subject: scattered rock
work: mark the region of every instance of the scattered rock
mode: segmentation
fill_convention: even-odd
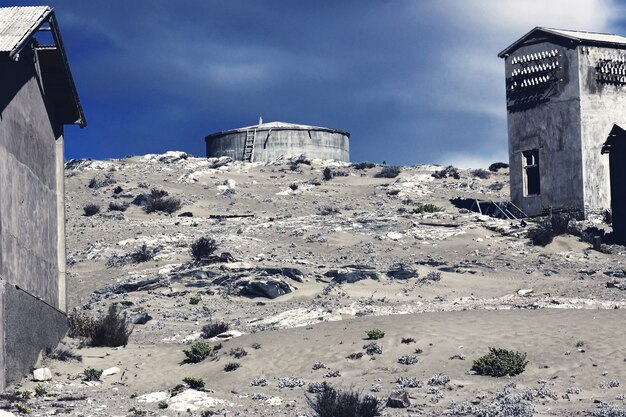
[[[387,407],[392,408],[407,408],[411,405],[409,397],[407,392],[403,390],[397,391],[392,391],[386,403]]]
[[[288,284],[281,280],[273,279],[267,279],[269,280],[241,281],[237,284],[241,287],[240,291],[240,295],[254,298],[255,297],[263,297],[273,299],[291,292],[291,288]]]
[[[341,283],[354,283],[366,279],[380,280],[380,274],[370,267],[364,266],[349,266],[339,270],[335,269],[327,271],[324,275],[328,277],[332,277],[334,282]]]
[[[43,368],[39,368],[34,370],[33,373],[33,380],[36,381],[48,381],[52,379],[52,374],[49,368],[45,367]]]
[[[150,393],[139,396],[135,399],[139,402],[151,403],[163,401],[169,398],[169,393],[167,392],[152,392],[154,393]]]
[[[112,367],[104,370],[103,371],[101,376],[109,376],[117,374],[121,371],[119,367]]]
[[[391,231],[393,232],[388,232],[386,236],[388,238],[395,241],[402,239],[404,236],[403,234],[396,232],[395,232]]]
[[[132,324],[143,325],[145,324],[153,318],[147,313],[145,312],[141,312],[132,316],[130,320]]]
[[[192,411],[197,411],[201,408],[213,408],[219,406],[234,405],[223,400],[210,397],[207,393],[191,389],[188,389],[175,396],[170,398],[168,410],[183,412]]]
[[[415,269],[402,265],[398,265],[387,272],[388,276],[394,279],[406,280],[407,279],[414,278],[418,277],[418,273]]]

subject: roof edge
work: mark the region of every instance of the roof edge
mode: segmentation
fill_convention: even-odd
[[[215,137],[224,136],[230,134],[239,133],[254,129],[258,131],[266,131],[273,130],[271,131],[294,130],[311,130],[342,134],[343,135],[349,138],[350,134],[349,132],[337,129],[314,126],[302,125],[294,125],[288,126],[288,125],[276,127],[262,125],[256,125],[245,127],[225,130],[209,134],[210,135],[205,136],[205,140],[211,139]]]
[[[19,53],[27,44],[34,34],[50,17],[54,13],[52,8],[48,6],[45,6],[45,9],[41,16],[32,24],[28,31],[24,34],[20,40],[10,52],[9,57],[13,60]]]

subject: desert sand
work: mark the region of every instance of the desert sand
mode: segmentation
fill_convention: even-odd
[[[19,400],[36,415],[117,416],[137,415],[314,416],[306,400],[310,384],[323,382],[375,396],[385,402],[390,393],[411,379],[416,387],[404,387],[411,399],[408,408],[385,408],[382,415],[555,416],[626,416],[626,376],[626,335],[622,332],[626,303],[623,292],[606,284],[624,277],[625,248],[612,245],[610,253],[600,253],[575,236],[562,235],[545,247],[533,246],[525,234],[534,225],[490,217],[455,207],[450,199],[507,200],[508,172],[504,168],[483,179],[464,169],[458,178],[435,179],[431,174],[443,168],[432,165],[403,167],[397,178],[375,178],[382,166],[365,169],[331,161],[248,163],[190,157],[180,151],[105,161],[69,161],[66,168],[68,279],[68,297],[71,308],[98,318],[115,302],[130,321],[146,312],[152,319],[135,326],[126,347],[89,347],[79,338],[66,337],[62,344],[82,356],[82,361],[60,361],[43,356],[37,367],[49,367],[53,379],[41,382],[26,378],[14,388],[20,391],[45,388],[45,395]],[[527,369],[517,376],[496,378],[471,373],[473,361],[488,352],[489,346],[527,352]],[[201,339],[201,328],[211,320],[228,322],[234,337],[208,343],[223,346],[215,355],[198,363],[185,363],[184,349]],[[132,203],[125,212],[107,210],[109,202],[128,203],[155,188],[181,200],[182,208],[172,214],[147,212]],[[192,263],[189,246],[203,235],[216,239],[219,253],[231,253],[228,262]],[[280,282],[291,291],[274,299],[241,295],[246,282]],[[381,354],[365,355],[366,331],[378,328],[386,334],[376,342],[383,349]],[[186,377],[203,378],[205,391],[188,390],[171,397],[171,390]],[[147,262],[118,262],[145,244],[155,255]],[[98,381],[82,381],[86,367],[111,370]],[[355,282],[339,282],[337,272],[361,271],[366,277]],[[413,213],[420,204],[434,204],[444,210],[436,213]],[[100,213],[86,217],[83,208],[90,203],[100,206]],[[123,286],[151,279],[152,286],[135,289]],[[413,356],[417,363],[406,365],[398,362],[402,356]],[[5,399],[6,411],[18,414],[13,401]],[[242,347],[248,354],[236,359],[229,353]],[[581,225],[606,227],[595,217]],[[325,167],[340,175],[324,181]],[[232,361],[241,365],[228,373],[223,367]],[[397,270],[411,271],[412,277],[393,276]]]

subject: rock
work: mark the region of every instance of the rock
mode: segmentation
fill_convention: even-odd
[[[403,234],[396,232],[395,232],[392,231],[387,233],[386,237],[392,240],[396,241],[401,239],[405,236]]]
[[[626,280],[617,278],[612,278],[611,280],[606,283],[606,287],[609,288],[615,288],[621,290],[626,290]]]
[[[180,213],[177,217],[193,217],[193,213],[188,211]]]
[[[392,391],[387,401],[386,406],[390,408],[407,408],[411,405],[409,397],[407,392],[403,390],[399,391]]]
[[[109,376],[117,374],[121,371],[119,367],[112,367],[104,370],[103,371],[101,376]]]
[[[280,275],[294,280],[298,282],[303,282],[304,274],[299,269],[286,267],[284,268],[257,268],[257,275]]]
[[[0,410],[0,417],[16,417],[16,415],[15,414],[4,410]]]
[[[52,379],[52,374],[49,368],[45,367],[43,368],[39,368],[34,370],[33,373],[33,380],[36,381],[48,381]]]
[[[533,292],[533,289],[521,289],[517,291],[517,294],[520,295],[524,296]]]
[[[283,402],[283,400],[279,397],[275,396],[275,397],[268,398],[265,402],[267,405],[274,406],[280,406]]]
[[[201,408],[213,408],[219,406],[231,406],[234,404],[222,400],[211,397],[205,392],[197,391],[192,389],[188,389],[177,395],[170,398],[168,410],[183,412],[192,411],[197,411]]]
[[[163,401],[169,398],[169,393],[167,392],[153,392],[136,397],[137,402],[153,403]]]
[[[387,275],[392,278],[404,280],[412,278],[416,278],[418,276],[418,272],[414,269],[409,267],[405,267],[404,265],[399,265],[387,271]]]
[[[350,267],[340,270],[330,270],[325,273],[325,276],[332,277],[334,282],[341,283],[352,283],[367,279],[379,280],[380,276],[376,271],[370,268],[364,269],[356,269]]]
[[[221,269],[226,270],[249,270],[254,268],[255,267],[251,264],[247,262],[234,262],[226,263],[220,266]]]
[[[143,325],[145,324],[153,318],[147,313],[145,312],[140,312],[131,317],[131,323],[134,324]]]
[[[291,292],[291,288],[288,284],[281,280],[273,279],[269,279],[267,280],[245,281],[238,282],[238,285],[242,287],[240,290],[240,295],[251,297],[263,297],[273,299]]]
[[[234,338],[240,337],[240,336],[244,335],[244,333],[240,331],[234,330],[228,330],[230,331],[223,332],[212,338],[209,340],[228,340]]]

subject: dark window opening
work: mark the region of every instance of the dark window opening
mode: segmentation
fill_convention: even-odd
[[[533,150],[525,151],[522,153],[523,159],[524,177],[525,195],[527,196],[540,194],[540,186],[539,163],[539,152],[538,148]]]

